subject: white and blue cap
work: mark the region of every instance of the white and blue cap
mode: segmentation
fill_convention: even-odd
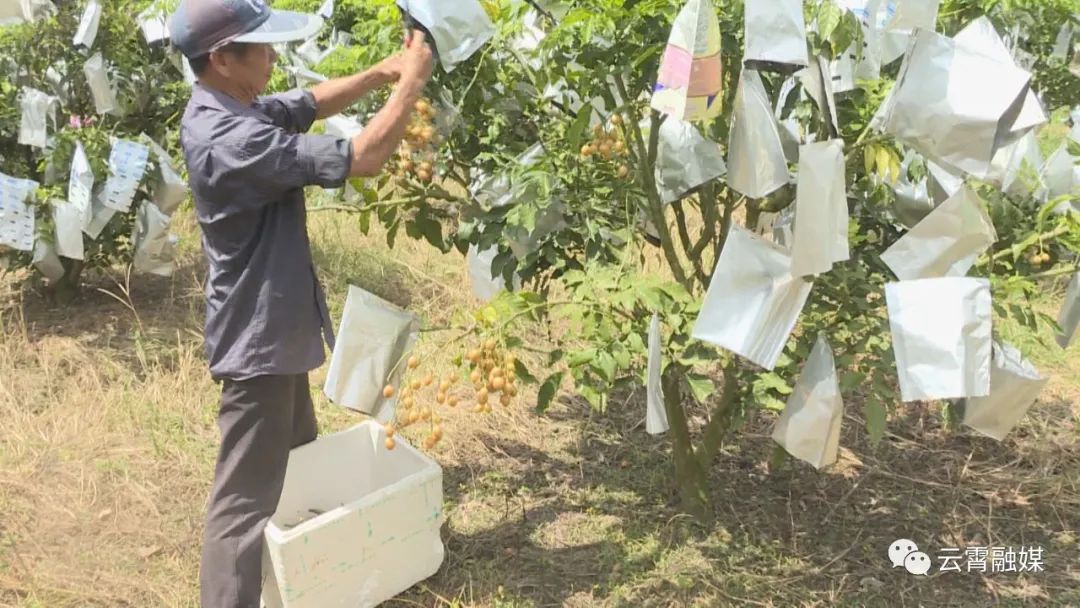
[[[230,43],[265,43],[274,44],[305,40],[316,34],[322,28],[323,20],[320,16],[287,11],[272,10],[263,0],[181,0],[179,7],[169,20],[169,33],[173,45],[189,59],[204,56]]]

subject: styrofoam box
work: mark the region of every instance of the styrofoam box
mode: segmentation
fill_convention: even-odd
[[[379,604],[438,572],[446,553],[439,532],[445,518],[443,512],[442,469],[399,436],[394,450],[386,450],[383,426],[373,421],[366,421],[348,430],[323,437],[291,451],[281,501],[265,532],[263,601],[267,608],[365,608]]]

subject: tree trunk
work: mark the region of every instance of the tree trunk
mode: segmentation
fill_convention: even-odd
[[[64,259],[65,273],[63,277],[54,283],[50,284],[44,291],[45,299],[49,305],[67,306],[74,302],[80,292],[81,275],[85,265],[83,261]]]
[[[691,515],[703,523],[708,523],[712,516],[707,474],[695,454],[691,440],[688,423],[682,403],[680,381],[683,371],[677,366],[670,366],[662,378],[665,408],[672,437],[672,448],[677,484],[683,511]]]

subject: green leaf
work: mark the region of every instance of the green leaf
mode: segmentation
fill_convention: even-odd
[[[715,385],[712,379],[707,376],[699,374],[688,374],[686,379],[692,395],[697,402],[704,403],[715,391]]]
[[[567,365],[570,367],[579,367],[586,364],[591,363],[596,356],[596,348],[589,348],[584,350],[575,352],[571,354],[567,361]]]
[[[830,40],[834,31],[841,22],[844,13],[841,10],[832,0],[827,0],[819,6],[817,18],[817,29],[819,34],[823,40]],[[833,49],[838,52],[843,49]]]
[[[530,373],[525,365],[520,360],[515,358],[514,365],[514,370],[516,377],[520,379],[527,384],[534,385],[538,382],[537,378]]]
[[[592,106],[587,104],[582,107],[567,133],[567,141],[570,149],[574,151],[580,149],[582,135],[589,123],[592,111]]]
[[[766,391],[771,390],[783,395],[792,394],[793,390],[777,373],[768,372],[760,375],[755,382],[755,391],[759,390]]]
[[[536,411],[539,413],[543,413],[548,409],[556,394],[562,382],[565,373],[560,371],[554,373],[547,377],[539,389],[538,393]]]
[[[864,407],[867,428],[870,437],[871,445],[876,447],[880,442],[884,435],[886,427],[887,412],[883,402],[875,397],[869,397],[866,401]]]
[[[605,382],[610,383],[614,381],[616,369],[616,361],[612,354],[605,350],[598,352],[591,366],[593,369]]]

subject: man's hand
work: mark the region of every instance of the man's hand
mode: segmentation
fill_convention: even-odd
[[[432,74],[433,68],[433,54],[425,39],[425,34],[419,30],[413,30],[412,35],[402,55],[402,63],[400,75],[401,83],[416,88],[417,92],[423,88]]]
[[[379,75],[380,79],[384,84],[395,83],[400,79],[404,62],[404,52],[402,52],[386,58],[371,68]]]

